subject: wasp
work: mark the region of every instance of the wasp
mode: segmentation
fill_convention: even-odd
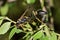
[[[32,10],[31,13],[32,11],[32,15],[25,16],[28,10],[26,10],[23,14],[17,21],[16,25],[19,27],[19,26],[24,27],[22,26],[28,22],[29,22],[31,26],[33,21],[37,23],[36,24],[37,26],[41,25],[42,22],[45,23],[49,22],[48,21],[48,13],[46,11],[40,10],[39,10],[33,12]],[[36,13],[34,15],[34,12]],[[39,21],[40,20],[42,21]]]
[[[47,17],[46,15],[48,14],[44,11],[40,10],[38,10],[36,15],[32,14],[30,17],[30,15],[28,16],[24,16],[24,15],[26,12],[23,14],[24,17],[18,19],[17,24],[17,25],[22,24],[28,21],[29,22],[31,22],[33,19],[33,21],[37,19],[34,17],[36,17],[40,20],[41,19],[44,23],[46,21]]]

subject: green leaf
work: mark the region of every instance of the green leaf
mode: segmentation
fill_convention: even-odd
[[[26,40],[30,40],[29,39],[31,36],[32,35],[28,35],[26,38]]]
[[[33,40],[41,38],[43,36],[43,32],[41,31],[39,31],[33,35],[33,39],[35,39]]]
[[[50,37],[46,36],[41,40],[49,40],[49,38]]]
[[[30,28],[31,28],[30,24],[28,22],[25,26],[24,24],[25,27]]]
[[[48,36],[43,35],[40,39],[41,40],[49,40]]]
[[[0,19],[4,19],[4,17],[0,16]]]
[[[36,26],[36,22],[32,22],[33,25]]]
[[[57,36],[55,32],[51,32],[51,36],[50,40],[57,40]]]
[[[50,32],[48,27],[49,26],[45,25],[44,29],[47,36],[50,36]]]
[[[1,25],[4,19],[4,17],[0,17],[0,25]]]
[[[12,2],[8,4],[9,6],[9,8],[11,8],[15,6],[17,4],[14,2]]]
[[[5,16],[6,14],[7,16],[8,9],[9,7],[7,2],[5,5],[1,7],[1,15]]]
[[[29,32],[27,33],[26,34],[23,38],[23,39],[28,37],[30,33]]]
[[[34,4],[36,0],[27,0],[27,3],[30,4]]]
[[[3,24],[0,28],[0,34],[4,34],[9,30],[11,23],[12,22],[7,22]]]
[[[10,33],[9,38],[10,40],[14,35],[15,33],[19,33],[23,31],[19,29],[16,28],[18,27],[16,27],[12,29]]]
[[[3,20],[4,19],[0,19],[0,26],[2,24]]]
[[[14,35],[16,32],[17,27],[16,29],[16,27],[12,29],[9,35],[9,39],[11,39]]]
[[[16,29],[16,33],[24,32],[22,30],[18,29]]]
[[[0,25],[1,25],[4,19],[4,17],[0,16]]]

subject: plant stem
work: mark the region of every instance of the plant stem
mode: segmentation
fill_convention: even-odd
[[[4,18],[9,21],[14,23],[15,25],[16,23],[16,22],[12,20],[7,17]]]

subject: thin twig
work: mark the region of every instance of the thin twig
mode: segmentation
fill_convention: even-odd
[[[7,17],[4,18],[9,21],[14,23],[15,25],[16,23],[16,22],[12,20]]]
[[[60,37],[60,34],[56,33],[58,37],[59,35]]]
[[[21,19],[22,19],[28,10],[28,7],[20,18]]]

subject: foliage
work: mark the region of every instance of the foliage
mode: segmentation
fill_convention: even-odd
[[[30,4],[34,4],[35,2],[35,0],[27,0],[27,3]]]
[[[3,24],[0,28],[0,34],[4,34],[9,30],[11,23],[12,22],[7,22]],[[7,26],[7,24],[8,24],[8,25]]]
[[[24,14],[28,11],[26,11],[23,13],[23,17],[20,18],[19,20],[16,22],[10,19],[10,18],[6,17],[6,14],[7,14],[9,7],[7,2],[5,5],[0,8],[0,11],[1,11],[1,16],[0,16],[0,35],[3,35],[6,33],[10,30],[11,30],[9,34],[9,40],[12,40],[12,38],[14,37],[15,34],[25,33],[25,35],[22,38],[19,38],[19,40],[22,39],[22,40],[58,40],[59,37],[56,37],[59,36],[60,34],[57,34],[56,32],[54,32],[54,30],[51,30],[51,28],[47,25],[48,24],[48,17],[47,14],[44,14],[43,17],[40,19],[38,17],[36,17],[36,15],[34,14],[35,13],[35,11],[32,11],[33,16],[31,16],[31,18],[30,17],[27,17]],[[41,3],[41,8],[40,9],[42,9],[40,10],[41,13],[45,13],[46,10],[44,10],[44,1],[40,0]],[[30,5],[34,4],[36,2],[36,0],[26,0],[27,4],[30,4]],[[48,8],[49,13],[51,13],[51,11],[49,11],[50,9]],[[31,11],[28,7],[28,10]],[[43,10],[43,12],[41,12],[41,10]],[[45,19],[45,17],[47,18]],[[7,20],[6,22],[5,20]],[[37,20],[36,22],[35,20]],[[38,16],[40,17],[39,15]],[[35,19],[35,20],[32,19]],[[53,26],[52,26],[53,29]],[[26,20],[28,20],[26,21]],[[37,21],[39,21],[37,22]],[[21,23],[23,23],[21,24]],[[34,28],[36,28],[34,29]],[[49,6],[48,6],[49,7]],[[48,14],[49,15],[49,14]],[[52,15],[51,15],[52,16]],[[25,17],[25,18],[24,17]],[[47,19],[47,20],[46,19]],[[51,24],[52,25],[52,24]]]
[[[2,8],[1,6],[1,15],[3,16],[7,15],[7,14],[9,7],[7,2]]]

